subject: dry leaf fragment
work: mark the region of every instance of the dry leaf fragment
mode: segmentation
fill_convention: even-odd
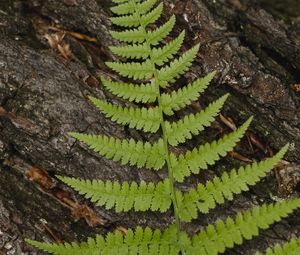
[[[46,171],[38,167],[34,166],[26,172],[26,177],[31,181],[33,181],[37,183],[41,186],[46,189],[52,189],[55,185],[51,178]]]
[[[101,225],[104,225],[108,222],[102,218],[101,218],[89,207],[85,205],[81,205],[78,203],[76,203],[74,207],[71,209],[71,213],[73,217],[75,220],[79,220],[82,218],[84,219],[89,226],[94,227]]]
[[[70,208],[72,216],[76,222],[82,218],[83,218],[89,226],[94,227],[101,225],[105,225],[108,221],[104,219],[97,215],[91,208],[86,205],[82,205],[80,204],[72,198],[70,192],[59,189],[55,189],[54,191],[53,189],[53,195],[62,203],[69,208]]]
[[[234,122],[230,117],[226,117],[222,114],[220,112],[220,118],[223,123],[232,130],[235,131],[237,128],[236,124]]]
[[[237,152],[233,151],[232,151],[228,153],[230,154],[229,155],[234,158],[241,161],[249,163],[253,162],[252,160],[242,155]]]
[[[52,179],[46,171],[36,166],[32,166],[26,173],[26,177],[31,181],[33,181],[39,185],[39,189],[49,195],[57,199],[60,203],[69,208],[74,219],[77,221],[82,218],[86,221],[89,226],[94,227],[101,225],[105,225],[108,221],[97,215],[91,208],[86,205],[82,205],[73,199],[71,193],[60,188],[56,186],[56,182]]]
[[[51,229],[47,224],[43,223],[43,225],[46,231],[56,243],[63,244],[64,242],[56,235],[54,233]]]
[[[68,34],[80,40],[82,40],[90,42],[97,42],[97,39],[93,37],[91,37],[87,35],[75,32],[68,31],[64,31]]]
[[[7,112],[3,107],[0,107],[0,116],[6,116]]]
[[[118,231],[119,232],[124,235],[129,231],[124,227],[122,226],[119,226],[115,228],[114,232]]]
[[[258,136],[258,135],[253,132],[250,130],[249,129],[246,133],[246,135],[250,142],[252,144],[259,149],[265,154],[267,155],[269,151],[269,149],[268,145],[261,140]]]
[[[75,0],[64,0],[64,3],[68,6],[78,6],[78,2]]]
[[[84,79],[83,79],[85,83],[91,87],[99,87],[99,81],[93,76],[89,75],[89,76],[84,77]]]
[[[64,28],[53,26],[49,26],[48,28],[54,31],[61,32],[62,32],[66,34],[68,34],[73,37],[80,40],[91,42],[97,42],[97,39],[81,33],[69,31],[64,29]]]
[[[293,84],[291,85],[292,89],[296,91],[296,92],[300,92],[300,83],[298,84]]]
[[[46,34],[45,37],[47,40],[51,48],[59,51],[59,52],[64,58],[68,60],[70,58],[71,54],[70,45],[64,42],[63,40],[65,36],[65,32],[56,32],[58,33],[50,34]]]
[[[64,58],[68,60],[70,58],[71,54],[70,45],[68,44],[62,44],[64,45],[59,44],[57,48],[60,53]]]
[[[62,44],[63,42],[64,36],[65,38],[65,33],[59,32],[58,33],[50,34],[46,34],[45,37],[47,40],[49,44],[52,49],[57,49],[59,44]]]

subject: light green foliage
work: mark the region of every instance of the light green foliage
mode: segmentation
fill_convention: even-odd
[[[191,151],[186,152],[185,155],[181,154],[178,158],[173,154],[171,154],[171,161],[173,172],[174,177],[177,181],[182,182],[184,178],[191,175],[191,173],[198,174],[201,169],[207,169],[209,165],[214,165],[216,161],[222,157],[226,156],[227,152],[230,152],[243,136],[252,120],[252,116],[239,128],[235,131],[229,134],[224,136],[218,140],[211,143],[202,144],[199,148],[195,148]]]
[[[70,135],[88,145],[92,149],[96,152],[105,157],[114,161],[119,162],[123,165],[128,164],[132,166],[137,166],[138,168],[145,167],[149,169],[153,169],[158,170],[162,168],[165,163],[165,158],[163,152],[163,142],[161,138],[158,142],[152,145],[148,142],[144,143],[140,141],[137,142],[132,139],[128,140],[123,140],[103,135],[92,135],[76,133],[70,133]]]
[[[153,31],[147,32],[147,37],[146,37],[149,44],[155,46],[159,44],[172,30],[175,24],[176,19],[174,15],[167,21],[167,22]]]
[[[166,93],[161,94],[162,101],[163,113],[170,116],[174,114],[174,111],[176,111],[180,110],[188,105],[190,105],[193,101],[197,100],[200,94],[201,93],[207,88],[210,82],[213,78],[216,72],[212,72],[202,78],[200,78],[184,87],[176,91],[174,91],[170,94]]]
[[[134,62],[129,63],[109,62],[105,63],[113,70],[117,72],[121,75],[125,77],[136,79],[136,80],[141,79],[149,79],[152,77],[153,73],[153,69],[152,64],[150,60],[146,60],[146,61],[142,63]]]
[[[280,158],[282,158],[289,146],[285,146],[273,157],[264,161],[241,167],[238,170],[234,169],[228,173],[224,172],[220,178],[216,177],[211,181],[207,181],[206,185],[198,184],[197,189],[191,189],[186,193],[182,195],[181,191],[178,195],[179,207],[179,213],[184,221],[189,221],[198,217],[198,211],[202,213],[208,213],[210,209],[215,208],[216,204],[223,204],[227,200],[233,200],[233,194],[239,194],[244,191],[248,191],[248,186],[254,185],[269,172],[269,169],[274,167]]]
[[[231,248],[236,244],[242,244],[244,239],[249,240],[258,235],[259,233],[259,229],[266,229],[275,222],[277,222],[286,217],[296,209],[300,207],[300,199],[293,199],[295,200],[286,201],[268,205],[265,204],[260,207],[256,207],[251,211],[248,210],[242,213],[238,213],[235,220],[229,218],[224,222],[220,220],[217,220],[214,226],[210,225],[204,230],[192,238],[192,244],[193,248],[197,253],[195,254],[208,255],[216,255],[224,252],[227,247]]]
[[[170,84],[175,82],[177,78],[181,77],[179,76],[185,73],[192,64],[192,62],[195,58],[199,49],[200,45],[198,44],[191,49],[184,53],[180,58],[173,60],[170,64],[165,67],[161,68],[158,72],[158,81],[159,85],[163,88],[167,88]]]
[[[185,35],[185,31],[183,31],[178,37],[161,48],[154,48],[152,52],[152,56],[153,62],[157,65],[161,66],[163,65],[177,53],[181,46],[183,42]]]
[[[300,253],[300,239],[293,239],[289,242],[287,242],[282,245],[282,246],[278,244],[273,248],[275,249],[268,248],[264,254],[267,255],[299,255]],[[258,252],[254,255],[262,255],[262,253]]]
[[[266,229],[273,223],[287,216],[300,206],[300,199],[289,200],[272,205],[264,205],[242,213],[240,211],[235,218],[228,218],[224,221],[218,219],[214,225],[209,225],[191,238],[183,231],[181,223],[197,219],[199,214],[206,214],[212,209],[228,200],[233,200],[234,195],[246,191],[267,175],[288,150],[288,145],[284,146],[276,155],[261,162],[226,171],[221,175],[184,191],[180,190],[175,182],[184,182],[187,177],[205,170],[227,155],[241,139],[252,121],[252,117],[234,131],[216,140],[197,146],[191,150],[175,154],[171,148],[192,138],[211,125],[219,113],[229,95],[227,94],[214,101],[200,112],[188,114],[178,121],[173,115],[197,100],[208,86],[216,73],[212,72],[203,77],[195,80],[173,92],[168,91],[181,75],[185,74],[198,54],[199,44],[181,53],[179,52],[186,34],[183,30],[175,39],[165,41],[174,27],[175,15],[155,30],[147,25],[154,23],[162,15],[163,5],[156,0],[113,0],[117,5],[110,10],[118,16],[111,18],[113,24],[123,27],[124,31],[114,31],[110,34],[122,44],[110,47],[111,51],[122,59],[118,62],[106,62],[107,66],[125,78],[125,81],[116,81],[101,76],[102,85],[114,95],[132,103],[146,103],[151,105],[135,105],[125,106],[90,97],[93,104],[107,117],[116,123],[147,132],[156,133],[161,137],[151,143],[129,139],[119,139],[112,136],[84,134],[72,132],[70,135],[104,157],[124,165],[134,166],[132,171],[136,171],[135,167],[151,170],[168,171],[168,177],[157,183],[140,181],[124,182],[105,180],[86,180],[60,176],[59,179],[99,206],[119,212],[138,211],[174,212],[175,223],[163,231],[137,227],[123,235],[118,232],[96,237],[80,244],[49,244],[32,241],[27,241],[40,249],[54,254],[75,255],[129,254],[216,255],[259,234],[259,229]],[[266,254],[299,254],[299,242],[293,241],[282,248],[276,246],[274,252],[269,249]],[[167,121],[165,115],[172,116]]]
[[[147,184],[142,181],[139,185],[135,182],[130,183],[124,182],[123,183],[107,181],[106,182],[93,180],[91,181],[65,177],[58,178],[75,189],[93,202],[100,206],[106,205],[106,209],[110,209],[115,206],[116,212],[127,211],[134,208],[135,211],[144,211],[148,210],[165,212],[171,205],[170,185],[168,179],[155,185],[152,183]]]
[[[146,132],[150,132],[155,133],[159,129],[160,123],[160,119],[159,108],[157,107],[150,108],[148,109],[144,107],[143,108],[129,107],[124,107],[117,105],[112,104],[102,100],[90,96],[90,99],[98,109],[99,108],[107,117],[111,118],[111,120],[124,125],[128,124],[130,128],[135,128],[139,130],[143,130]]]
[[[176,147],[180,143],[184,143],[187,139],[191,139],[193,135],[198,135],[200,131],[204,130],[205,127],[209,127],[211,123],[215,120],[215,118],[218,114],[229,94],[227,94],[209,105],[209,106],[202,111],[196,114],[191,114],[187,115],[182,119],[176,122],[166,122],[166,128],[168,139],[169,144]]]
[[[138,59],[145,59],[150,56],[149,55],[148,47],[146,43],[142,43],[144,44],[135,44],[127,46],[121,47],[110,47],[110,50],[115,54],[121,57],[127,58]]]
[[[162,233],[158,230],[153,231],[149,228],[142,229],[141,227],[137,227],[133,232],[130,228],[124,236],[119,232],[113,233],[109,233],[105,238],[99,234],[95,239],[89,238],[88,241],[80,244],[73,243],[69,244],[52,244],[42,243],[30,240],[28,240],[29,243],[41,249],[50,253],[62,255],[113,255],[136,254],[150,255],[159,254],[178,254],[181,246],[185,246],[188,239],[187,235],[184,233],[180,233],[179,242],[177,239],[177,230],[175,226],[171,226]]]
[[[136,85],[131,83],[115,82],[108,80],[103,77],[101,77],[102,84],[104,85],[106,89],[110,91],[113,94],[131,102],[133,102],[133,101],[137,103],[141,102],[144,103],[151,103],[155,101],[156,101],[157,97],[155,85],[153,82],[151,83]]]

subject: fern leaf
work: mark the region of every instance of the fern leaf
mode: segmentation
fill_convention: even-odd
[[[103,84],[108,91],[115,95],[131,102],[135,101],[137,103],[141,102],[144,103],[150,103],[155,102],[157,98],[157,94],[156,89],[154,82],[153,82],[146,84],[134,85],[136,84],[127,83],[113,82],[104,78],[105,77],[101,77],[102,84]]]
[[[139,185],[135,182],[130,183],[124,182],[123,183],[107,181],[106,182],[93,180],[85,180],[66,177],[57,177],[62,181],[76,190],[94,203],[99,206],[106,206],[106,209],[110,209],[114,207],[116,212],[126,212],[132,209],[136,211],[145,211],[147,210],[165,212],[171,205],[171,197],[169,180],[167,179],[155,185],[152,183],[146,184],[143,180]]]
[[[296,255],[300,254],[300,239],[296,239],[292,238],[289,242],[285,242],[283,245],[275,244],[277,245],[273,248],[275,249],[268,248],[266,251],[265,255]],[[262,255],[262,253],[258,252],[254,255]]]
[[[126,2],[129,2],[131,0],[112,0],[112,2],[118,4]],[[136,2],[140,2],[142,0],[136,0]]]
[[[124,31],[112,31],[110,32],[113,38],[120,41],[120,42],[135,43],[143,43],[148,37],[148,43],[152,45],[156,45],[160,43],[172,30],[175,24],[176,19],[174,15],[167,21],[167,22],[155,30],[153,31],[146,32],[144,28],[140,27],[135,29],[128,29]]]
[[[106,65],[112,69],[113,70],[117,72],[121,75],[125,77],[132,78],[136,80],[141,79],[149,79],[153,77],[154,69],[153,71],[153,66],[150,60],[149,59],[141,63],[135,62],[130,63],[110,62],[106,62]]]
[[[164,24],[153,31],[152,32],[148,32],[147,36],[149,44],[154,45],[158,45],[165,37],[169,35],[169,34],[172,30],[175,24],[176,20],[175,15],[172,15],[170,19]]]
[[[152,61],[154,61],[154,63],[160,66],[164,65],[165,63],[166,62],[173,57],[173,55],[177,53],[181,46],[183,42],[185,35],[185,31],[182,31],[179,36],[170,42],[162,48],[154,48],[152,54]]]
[[[226,198],[228,200],[232,200],[234,194],[239,194],[243,191],[247,191],[249,186],[255,185],[261,178],[265,177],[267,173],[271,171],[273,168],[284,155],[288,149],[288,145],[286,145],[273,157],[259,163],[255,163],[251,165],[247,165],[246,167],[240,167],[238,170],[234,169],[229,172],[231,173],[224,172],[221,178],[215,177],[212,181],[208,181],[205,186],[201,184],[198,185],[197,189],[192,189],[181,197],[182,197],[179,208],[179,214],[182,220],[189,222],[193,219],[197,218],[198,214],[197,212],[206,213],[211,209],[215,208],[216,204],[223,204]]]
[[[148,14],[140,16],[140,14],[136,12],[132,14],[128,15],[121,16],[115,17],[110,18],[111,22],[116,25],[124,27],[137,27],[141,25],[143,26],[147,26],[148,24],[153,23],[161,16],[163,9],[163,3],[160,3],[159,5],[150,12]]]
[[[132,139],[128,140],[124,139],[119,139],[103,135],[98,136],[94,135],[83,134],[71,132],[69,135],[86,144],[93,150],[108,159],[111,159],[116,162],[119,162],[123,165],[128,164],[132,166],[137,166],[138,168],[145,167],[148,169],[152,169],[159,170],[164,166],[165,162],[165,153],[162,139],[158,140],[158,142],[152,145],[149,142],[143,143],[140,141],[137,142]]]
[[[235,131],[229,134],[224,136],[220,139],[211,143],[207,143],[203,145],[198,148],[193,149],[193,151],[189,151],[184,155],[180,155],[177,160],[173,154],[171,154],[172,165],[174,177],[177,181],[182,182],[186,176],[189,176],[191,172],[195,174],[199,173],[200,169],[207,169],[208,165],[213,165],[216,161],[220,159],[220,156],[224,157],[227,153],[233,149],[236,144],[241,139],[252,120],[252,116],[239,128]]]
[[[216,255],[224,252],[226,247],[230,248],[237,244],[239,245],[243,243],[243,239],[248,240],[259,234],[259,229],[266,229],[272,224],[286,217],[295,210],[300,207],[300,199],[293,199],[268,205],[265,204],[260,207],[256,207],[251,211],[247,211],[243,213],[238,213],[234,221],[230,216],[224,223],[222,220],[217,220],[215,226],[211,225],[192,238],[193,254],[212,255]]]
[[[153,8],[157,1],[158,0],[147,0],[137,5],[136,10],[138,13],[142,15],[147,13]]]
[[[163,8],[163,3],[162,1],[159,5],[150,12],[148,14],[141,16],[140,20],[140,24],[145,27],[150,24],[154,23],[159,19],[162,14]]]
[[[146,40],[147,34],[147,32],[141,27],[140,27],[136,29],[129,29],[124,31],[118,32],[120,31],[112,31],[110,32],[113,38],[121,42],[134,43],[142,43]]]
[[[158,0],[147,0],[143,2],[139,4],[138,4],[132,1],[123,2],[120,4],[111,8],[111,11],[116,14],[119,15],[134,14],[132,13],[137,12],[141,15],[142,15],[149,12],[153,7],[157,1]]]
[[[139,14],[135,13],[134,13],[130,15],[127,15],[115,17],[110,18],[111,22],[116,25],[129,28],[133,27],[137,27],[140,26],[140,19]]]
[[[155,64],[159,65],[163,65],[166,62],[171,58],[173,57],[173,55],[177,53],[183,42],[185,34],[184,30],[177,38],[167,44],[167,45],[162,48],[154,48],[152,54],[152,60]],[[117,55],[121,57],[136,59],[146,59],[150,54],[148,47],[146,43],[142,43],[144,44],[138,44],[128,45],[120,47],[116,47],[116,46],[109,47],[112,52]]]
[[[59,255],[102,255],[120,255],[129,254],[133,255],[168,254],[178,254],[180,250],[180,246],[187,237],[186,234],[181,234],[181,238],[178,243],[177,228],[171,224],[162,234],[160,230],[153,231],[148,226],[144,229],[138,226],[135,230],[129,229],[124,236],[119,232],[111,233],[107,234],[105,238],[98,234],[95,239],[89,238],[88,241],[80,244],[74,243],[57,244],[43,243],[31,240],[25,240],[30,244],[46,252]]]
[[[160,87],[164,88],[168,87],[170,83],[174,83],[179,76],[186,72],[191,65],[198,52],[200,44],[198,44],[192,48],[184,53],[181,57],[172,61],[168,66],[163,68],[159,70],[158,74],[158,78],[160,82]]]
[[[215,119],[226,100],[228,96],[228,93],[211,104],[206,108],[202,111],[196,114],[187,115],[182,119],[176,122],[171,123],[166,121],[167,138],[170,145],[176,146],[180,143],[184,143],[187,139],[191,139],[193,135],[198,135],[200,131],[204,130],[204,127],[209,127]]]
[[[115,14],[120,15],[131,14],[135,12],[135,3],[132,1],[126,1],[128,2],[123,3],[125,2],[119,3],[121,4],[115,6],[109,9]]]
[[[213,78],[216,72],[212,72],[202,78],[200,78],[177,91],[172,91],[171,95],[164,93],[161,96],[162,100],[162,104],[163,110],[165,114],[170,116],[174,114],[174,110],[177,111],[185,107],[190,104],[194,101],[198,99],[199,95],[207,88],[210,82]]]
[[[98,99],[93,97],[89,97],[89,98],[97,108],[113,121],[119,124],[125,125],[129,125],[130,128],[135,128],[138,130],[144,130],[145,132],[149,132],[156,133],[160,126],[160,120],[159,109],[158,107],[148,108],[150,109],[145,108],[123,107],[118,105],[114,105],[103,100]]]
[[[100,254],[109,254],[107,249],[105,246],[105,240],[102,236],[98,235],[97,235],[95,239],[89,238],[88,238],[87,242],[83,242],[80,244],[74,243],[76,242],[60,244],[52,243],[45,243],[27,239],[26,242],[39,249],[49,253],[51,254],[60,255],[83,255],[81,254],[90,255],[94,255],[96,251],[97,252],[100,252],[101,250],[106,248],[106,253],[97,253]]]
[[[146,43],[142,43],[144,44],[136,44],[119,47],[117,47],[113,46],[109,47],[112,52],[117,55],[121,57],[129,58],[134,59],[145,59],[149,57],[149,53],[148,47]]]

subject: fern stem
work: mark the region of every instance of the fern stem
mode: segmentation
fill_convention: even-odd
[[[146,36],[146,45],[148,49],[149,53],[149,57],[152,65],[153,70],[154,82],[156,89],[158,106],[159,108],[160,119],[160,123],[162,131],[163,144],[164,144],[165,157],[167,164],[168,174],[170,186],[171,198],[174,210],[175,221],[175,225],[177,230],[177,239],[179,242],[179,235],[181,231],[181,223],[179,215],[179,209],[175,188],[175,179],[174,179],[170,156],[167,136],[167,132],[164,120],[163,106],[161,96],[160,86],[158,76],[158,71],[155,65],[155,62],[154,57],[152,51],[151,45],[148,38]],[[142,30],[146,33],[146,27],[143,25],[141,25]],[[141,16],[140,14],[137,10],[135,11],[138,17],[139,20]],[[132,0],[132,4],[136,5],[136,0]],[[181,254],[184,255],[185,253],[183,249],[181,249]]]
[[[174,179],[170,156],[168,143],[167,134],[165,123],[163,116],[163,109],[162,105],[161,94],[158,77],[158,72],[156,68],[152,57],[152,53],[150,53],[150,58],[153,65],[154,71],[154,75],[155,83],[157,90],[157,98],[160,116],[160,122],[162,131],[162,135],[165,153],[165,157],[167,164],[168,174],[170,186],[171,197],[173,205],[175,218],[175,223],[177,230],[177,237],[179,240],[179,235],[181,231],[181,224],[179,214],[179,209],[175,188],[175,179]],[[151,52],[150,44],[147,42],[150,52]],[[184,255],[184,251],[182,249],[181,254]]]
[[[181,224],[179,214],[179,208],[175,190],[175,179],[174,179],[170,156],[167,136],[167,132],[164,119],[163,110],[163,106],[161,96],[160,86],[158,76],[158,70],[157,70],[152,52],[151,45],[147,37],[146,42],[149,52],[150,59],[152,64],[154,78],[155,88],[156,86],[157,100],[159,109],[160,119],[160,123],[162,131],[162,135],[165,153],[165,157],[167,164],[168,174],[170,186],[171,197],[174,209],[175,223],[177,230],[177,234],[179,240],[179,236],[181,229]],[[143,29],[146,33],[146,29],[144,26]],[[184,251],[182,249],[181,254],[183,255]]]
[[[164,146],[168,171],[168,175],[170,182],[170,190],[172,198],[173,208],[174,206],[175,223],[177,228],[178,234],[179,235],[181,228],[180,224],[181,226],[179,215],[179,208],[175,190],[175,182],[174,178],[173,173],[170,156],[168,145],[167,134],[166,130],[165,123],[163,120],[163,110],[161,100],[160,92],[160,88],[158,85],[158,101],[161,117],[161,124],[163,139]],[[155,82],[157,78],[157,75],[155,75]],[[183,251],[182,254],[184,254]]]

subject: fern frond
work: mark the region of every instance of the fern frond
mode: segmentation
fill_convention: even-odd
[[[109,47],[112,52],[116,55],[120,56],[121,57],[135,59],[144,59],[148,58],[150,53],[148,49],[148,47],[146,43],[142,43],[144,44],[138,44],[128,45],[120,47],[113,46]]]
[[[147,36],[147,32],[142,28],[140,27],[136,29],[129,29],[124,31],[118,32],[120,31],[111,31],[110,33],[113,38],[121,42],[134,43],[141,43],[145,41]]]
[[[186,72],[191,65],[197,54],[200,46],[198,43],[197,45],[192,48],[184,53],[181,57],[172,61],[167,67],[164,67],[158,71],[158,79],[162,88],[164,88],[168,87],[170,83],[174,83],[179,76]]]
[[[112,69],[113,70],[117,72],[121,75],[125,77],[132,78],[136,80],[141,79],[149,79],[153,77],[153,73],[154,73],[153,67],[151,62],[149,59],[141,63],[135,62],[128,63],[112,62],[106,62],[106,65]]]
[[[106,87],[105,88],[113,94],[131,102],[135,101],[137,103],[141,102],[144,103],[150,103],[155,102],[157,98],[157,94],[155,85],[153,82],[146,84],[142,84],[138,85],[129,83],[115,82],[108,80],[103,77],[101,77],[102,84]]]
[[[136,211],[145,211],[147,210],[165,212],[171,205],[170,183],[168,179],[165,180],[156,184],[152,183],[146,184],[143,180],[139,185],[135,182],[130,183],[126,182],[119,184],[119,182],[87,180],[65,177],[57,177],[62,181],[73,188],[100,207],[105,205],[106,209],[110,209],[114,207],[116,212],[126,212],[132,209]]]
[[[274,156],[259,163],[255,163],[225,172],[219,177],[215,177],[204,184],[200,183],[194,188],[185,187],[175,182],[183,182],[186,176],[199,173],[201,169],[206,169],[234,148],[246,131],[252,120],[252,117],[236,130],[210,143],[206,143],[178,156],[169,147],[178,145],[198,134],[212,123],[227,99],[228,93],[210,104],[199,113],[190,114],[179,120],[170,122],[166,120],[165,115],[172,115],[197,100],[200,94],[207,88],[215,73],[215,71],[171,93],[162,93],[160,88],[167,88],[189,69],[197,55],[200,46],[198,44],[178,56],[185,37],[185,30],[174,39],[163,42],[173,29],[175,22],[174,14],[167,22],[153,30],[149,25],[154,23],[163,15],[163,1],[151,0],[111,0],[117,5],[110,9],[117,16],[110,19],[113,24],[123,27],[125,31],[111,31],[112,37],[125,45],[109,47],[110,51],[121,58],[121,62],[105,62],[108,67],[122,76],[134,81],[125,81],[119,82],[101,77],[104,87],[114,95],[131,102],[152,104],[146,107],[138,106],[122,106],[92,97],[89,98],[102,113],[116,123],[147,132],[156,133],[161,127],[157,142],[152,144],[132,139],[121,139],[104,135],[91,135],[72,132],[68,134],[83,143],[103,157],[122,164],[159,171],[166,165],[167,174],[162,181],[157,183],[141,181],[122,182],[109,180],[88,180],[57,176],[59,179],[99,206],[119,212],[138,211],[167,212],[171,207],[175,224],[170,226],[164,231],[138,227],[134,230],[130,229],[123,233],[109,233],[105,236],[98,235],[82,243],[49,244],[28,240],[31,245],[53,254],[62,255],[152,255],[156,254],[217,255],[237,244],[242,244],[244,239],[250,239],[259,233],[259,229],[264,229],[300,207],[300,198],[254,208],[243,213],[238,213],[235,219],[228,217],[226,221],[218,219],[214,225],[210,225],[190,239],[187,233],[182,231],[183,227],[188,226],[181,223],[197,219],[200,213],[205,213],[228,200],[233,200],[234,195],[248,190],[250,185],[254,185],[270,171],[284,155],[288,148],[288,144]],[[267,255],[296,254],[300,253],[300,241],[294,241],[281,247],[277,245],[274,250],[268,249]]]
[[[129,2],[131,0],[112,0],[112,2],[118,4],[126,2]],[[136,2],[140,2],[142,0],[136,0]]]
[[[200,78],[184,87],[176,91],[173,91],[170,96],[170,94],[163,93],[161,96],[163,110],[165,114],[170,116],[174,114],[174,111],[177,111],[185,107],[190,104],[194,101],[198,99],[199,95],[207,88],[210,82],[213,78],[215,74],[215,72],[211,72],[204,77]]]
[[[150,24],[154,23],[161,17],[163,10],[163,3],[162,1],[159,5],[150,12],[147,14],[140,17],[140,24],[145,27]]]
[[[170,19],[164,24],[153,31],[149,32],[148,33],[147,35],[149,44],[154,45],[154,46],[160,43],[165,37],[169,35],[169,34],[172,30],[175,24],[176,20],[175,15],[172,15]]]
[[[234,221],[230,216],[224,223],[222,220],[217,220],[215,226],[211,225],[192,238],[193,250],[196,254],[209,255],[216,255],[225,251],[225,248],[231,248],[236,244],[242,244],[244,239],[248,240],[259,234],[259,229],[267,229],[272,224],[281,220],[281,219],[286,217],[295,210],[300,207],[300,199],[293,199],[268,205],[265,204],[260,207],[256,207],[251,211],[247,211],[243,213],[238,213]]]
[[[136,13],[134,13],[130,15],[127,15],[115,17],[110,18],[111,22],[116,25],[129,28],[133,27],[139,27],[140,25],[140,18],[138,14]]]
[[[170,254],[178,254],[182,245],[185,245],[187,237],[185,233],[181,233],[179,241],[176,227],[172,225],[162,233],[160,230],[151,230],[148,226],[144,229],[138,226],[135,230],[129,229],[124,236],[119,232],[111,233],[107,234],[105,238],[98,234],[95,239],[89,238],[87,241],[80,244],[74,243],[57,244],[45,243],[29,240],[25,240],[30,244],[46,252],[59,255],[111,255],[120,255],[129,254],[133,255]]]
[[[69,135],[86,144],[93,150],[108,159],[111,159],[116,162],[119,162],[123,165],[128,164],[132,166],[137,166],[138,168],[145,167],[148,169],[153,169],[158,170],[162,168],[165,163],[165,155],[163,143],[162,139],[158,140],[158,142],[152,145],[148,142],[144,143],[140,141],[137,142],[132,139],[128,140],[124,139],[119,139],[103,135],[93,135],[83,134],[72,132]]]
[[[156,45],[160,43],[172,30],[175,24],[176,19],[174,14],[167,22],[158,28],[153,31],[146,32],[142,27],[141,27],[134,29],[128,29],[124,31],[112,31],[110,32],[113,38],[120,41],[120,42],[135,43],[143,43],[146,39],[147,38],[148,39],[148,43],[152,45]]]
[[[165,62],[166,62],[173,57],[173,55],[177,53],[181,46],[183,42],[185,35],[185,31],[184,31],[180,33],[179,36],[167,44],[162,48],[154,48],[152,54],[152,62],[153,60],[155,64],[161,66],[165,64]]]
[[[221,177],[222,178],[216,177],[212,181],[208,181],[204,187],[203,183],[198,185],[197,189],[191,189],[185,194],[179,196],[181,197],[179,209],[179,214],[182,220],[189,222],[193,219],[197,218],[199,210],[202,213],[208,213],[209,210],[215,208],[216,204],[223,204],[226,198],[228,200],[232,200],[234,194],[239,194],[243,191],[247,191],[249,186],[255,185],[261,178],[265,177],[267,173],[271,171],[278,162],[284,155],[288,149],[288,145],[286,145],[273,157],[258,163],[254,163],[238,169],[239,170],[234,169],[229,172],[230,173],[224,172]]]
[[[135,3],[132,1],[126,1],[125,3],[123,2],[118,5],[111,7],[110,10],[115,14],[120,15],[131,14],[135,12]]]
[[[191,114],[187,115],[182,119],[176,122],[166,122],[166,131],[169,144],[176,147],[179,143],[184,143],[187,139],[191,139],[193,135],[198,135],[200,131],[204,130],[204,128],[210,126],[215,119],[225,102],[229,95],[230,94],[226,94],[211,104],[206,108],[200,112],[196,114]]]
[[[125,125],[129,125],[130,128],[134,128],[138,130],[144,130],[145,132],[149,132],[156,133],[160,126],[160,120],[159,109],[158,107],[148,108],[150,109],[145,108],[123,107],[119,105],[114,105],[103,100],[98,99],[93,97],[89,97],[93,104],[102,112],[113,121],[119,124]]]
[[[147,0],[141,3],[136,6],[136,11],[141,15],[148,13],[154,6],[156,4],[157,0]]]
[[[282,245],[276,244],[277,245],[273,248],[275,249],[268,248],[264,254],[267,255],[299,255],[300,253],[300,239],[294,239],[294,238],[290,240],[292,241],[286,242]],[[254,255],[262,255],[262,253],[258,252]]]
[[[140,16],[140,14],[136,12],[132,14],[128,15],[121,16],[115,17],[110,18],[111,22],[116,25],[123,27],[137,27],[141,25],[143,26],[147,26],[148,24],[153,23],[161,16],[163,9],[163,3],[160,3],[157,7],[147,14]]]
[[[135,12],[137,12],[142,15],[143,14],[148,13],[153,7],[157,1],[158,0],[147,0],[143,2],[138,4],[131,1],[125,2],[127,3],[122,3],[118,5],[111,8],[111,11],[116,14],[118,15],[122,15],[131,14]]]
[[[239,142],[241,138],[244,134],[250,124],[252,120],[251,116],[241,127],[231,133],[224,136],[220,139],[211,143],[207,143],[199,147],[187,152],[185,155],[179,155],[178,160],[174,154],[170,154],[171,156],[172,166],[174,177],[177,181],[182,182],[186,176],[190,176],[190,173],[198,174],[201,169],[207,169],[208,165],[212,165],[218,160],[222,157],[226,156],[227,153],[233,149],[237,142]]]

